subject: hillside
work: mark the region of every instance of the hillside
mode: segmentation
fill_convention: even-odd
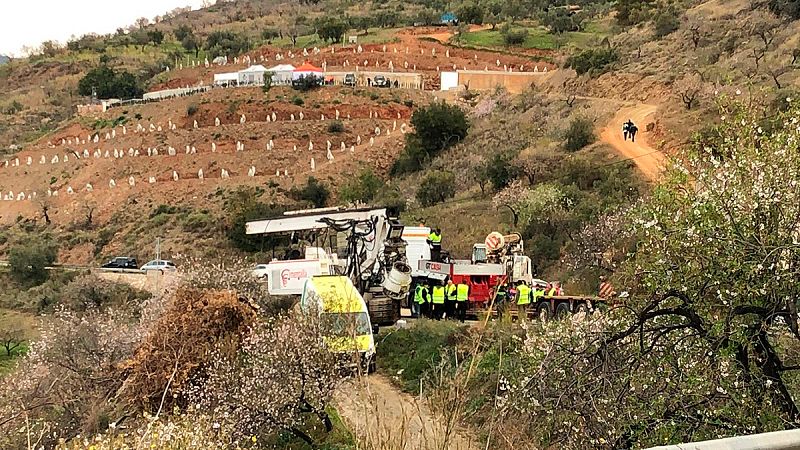
[[[800,4],[794,0],[577,1],[562,5],[538,0],[432,1],[240,0],[220,2],[195,11],[180,8],[105,36],[85,35],[63,43],[46,43],[33,54],[0,66],[0,283],[6,288],[0,295],[0,447],[271,449],[331,449],[530,448],[599,449],[640,448],[797,428],[800,418],[800,318],[797,313],[800,212],[799,108]],[[473,278],[466,304],[480,309],[467,323],[411,317],[375,332],[367,311],[338,313],[323,302],[325,315],[307,314],[294,296],[272,295],[251,268],[285,252],[289,238],[245,234],[246,222],[300,208],[379,204],[399,213],[402,222],[442,228],[444,251],[463,259],[491,232],[520,233],[536,279],[561,282],[567,297],[533,291],[529,304],[491,288],[493,314],[485,314],[473,288],[496,281]],[[327,82],[212,88],[214,76],[248,67],[307,63],[325,67]],[[155,253],[178,264],[176,271],[98,275],[97,265],[116,255],[149,261]],[[196,88],[183,96],[143,102],[142,94],[179,87]],[[95,95],[121,99],[104,112],[83,107]],[[414,80],[403,85],[377,88],[373,82],[378,72],[394,80]],[[628,119],[638,127],[635,142],[620,132]],[[358,86],[339,85],[345,72],[360,76]]]

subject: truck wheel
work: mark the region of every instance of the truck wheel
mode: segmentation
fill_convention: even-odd
[[[587,319],[589,317],[590,313],[587,303],[579,303],[576,307],[574,315],[574,319],[580,321]]]
[[[537,313],[540,321],[545,322],[551,319],[552,313],[550,309],[550,306],[548,302],[539,302],[537,309]]]
[[[555,316],[557,320],[563,320],[569,316],[571,311],[570,310],[569,303],[565,302],[561,302],[556,305]]]

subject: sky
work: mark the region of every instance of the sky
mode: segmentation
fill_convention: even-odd
[[[0,16],[2,20],[0,27],[0,54],[21,56],[22,46],[37,46],[48,40],[55,40],[63,44],[73,35],[78,36],[91,32],[102,34],[114,32],[117,28],[129,26],[139,17],[153,18],[177,7],[191,6],[195,9],[201,6],[202,0],[134,0],[130,1],[112,0],[1,0],[0,4]]]

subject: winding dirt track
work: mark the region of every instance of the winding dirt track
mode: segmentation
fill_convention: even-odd
[[[651,147],[648,142],[648,134],[645,130],[648,116],[652,115],[656,110],[657,106],[645,104],[641,104],[633,106],[622,107],[608,125],[601,131],[601,139],[613,147],[624,157],[632,159],[648,180],[657,181],[666,166],[666,159],[663,153]],[[636,142],[624,141],[622,133],[622,124],[630,118],[637,126],[639,130],[636,136]]]
[[[335,399],[337,410],[351,430],[362,444],[362,448],[374,450],[475,450],[479,448],[477,441],[461,431],[447,426],[456,420],[441,417],[433,412],[422,402],[393,386],[389,380],[380,375],[372,375],[348,381],[338,389]]]

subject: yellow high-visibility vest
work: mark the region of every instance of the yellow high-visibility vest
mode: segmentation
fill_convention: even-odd
[[[469,286],[465,284],[458,284],[457,289],[457,301],[463,302],[468,300]]]
[[[441,243],[442,238],[440,234],[438,234],[434,231],[430,231],[432,232],[429,235],[429,240],[433,243]]]
[[[526,285],[522,284],[523,285],[518,286],[519,297],[517,303],[519,305],[525,305],[530,304],[531,300],[531,288]]]
[[[447,300],[453,301],[456,300],[456,288],[457,288],[455,284],[451,284],[447,286]]]
[[[434,290],[433,291],[432,300],[434,304],[444,304],[445,302],[445,290],[443,286],[437,286],[432,289]]]
[[[423,292],[423,288],[421,285],[417,285],[415,289],[415,302],[419,304],[421,304],[425,302],[423,295],[422,290]]]

